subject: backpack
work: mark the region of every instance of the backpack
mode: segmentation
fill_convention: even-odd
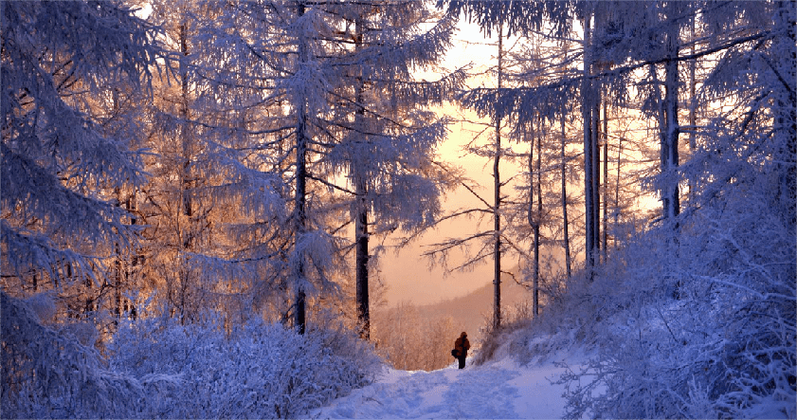
[[[460,357],[460,351],[457,349],[452,349],[451,353],[453,357],[458,358]]]

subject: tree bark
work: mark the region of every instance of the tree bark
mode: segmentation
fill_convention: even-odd
[[[780,83],[778,87],[779,94],[775,102],[775,128],[779,135],[778,155],[782,156],[781,161],[777,166],[779,174],[778,199],[783,207],[782,215],[784,224],[794,230],[797,223],[797,213],[795,205],[797,198],[797,112],[794,85],[797,75],[797,31],[795,11],[796,6],[794,1],[778,1],[776,5],[774,28],[776,33],[783,33],[772,48],[776,51],[777,56],[772,58],[774,62],[773,68]]]
[[[369,261],[369,241],[368,224],[367,185],[365,177],[358,163],[353,162],[352,167],[356,198],[355,231],[356,298],[356,308],[359,333],[360,337],[366,340],[370,339],[369,277],[368,267]],[[358,77],[355,95],[357,106],[355,114],[355,130],[357,130],[358,141],[366,143],[363,124],[365,113],[363,105],[363,94],[364,84],[360,68]],[[365,24],[360,17],[355,24],[355,48],[358,52],[362,47],[362,30]]]
[[[668,17],[669,23],[666,35],[667,60],[665,62],[665,88],[664,105],[665,125],[662,129],[664,136],[661,155],[662,159],[661,170],[665,177],[665,181],[662,192],[663,206],[663,218],[673,221],[680,211],[678,181],[677,172],[679,163],[678,148],[678,141],[680,130],[678,123],[678,53],[680,45],[680,25],[676,23],[677,11],[677,5],[673,3],[668,5]]]
[[[568,204],[567,195],[566,156],[566,138],[565,115],[563,110],[560,121],[561,135],[561,147],[560,151],[561,157],[561,164],[560,168],[561,172],[561,200],[563,220],[563,245],[564,249],[566,274],[567,278],[571,278],[571,261],[569,237],[569,222],[567,208]]]
[[[536,218],[534,228],[534,246],[535,250],[534,255],[534,297],[533,312],[535,317],[539,315],[540,273],[540,227],[542,214],[541,175],[541,146],[542,136],[541,133],[537,136],[536,147],[536,172],[537,180],[536,184],[537,190],[537,205]]]
[[[294,313],[294,325],[300,335],[306,332],[306,293],[304,287],[304,253],[298,249],[299,242],[306,231],[306,180],[308,175],[306,166],[307,152],[307,98],[301,97],[301,102],[298,106],[298,113],[296,133],[296,184],[294,200],[295,211],[294,222],[294,252],[295,264],[293,268],[293,277],[296,289]],[[298,43],[298,66],[307,65],[308,53],[307,41],[304,34],[299,34]],[[305,13],[304,1],[297,4],[299,18]]]
[[[582,113],[583,123],[584,155],[585,209],[585,266],[589,279],[592,280],[596,245],[595,240],[595,229],[596,223],[594,215],[595,190],[593,177],[594,173],[593,166],[594,162],[593,125],[594,98],[591,79],[592,54],[591,37],[591,23],[592,13],[590,5],[586,5],[584,21],[583,58],[583,76],[581,90]]]
[[[608,250],[607,246],[608,236],[608,159],[608,126],[607,101],[603,101],[603,129],[602,133],[603,147],[603,181],[601,185],[602,207],[602,222],[603,224],[601,237],[602,243],[601,247],[603,255],[603,261],[606,261]]]
[[[621,167],[621,163],[623,143],[623,137],[618,138],[617,170],[615,188],[614,211],[614,225],[615,231],[617,231],[619,220],[620,209],[619,202]],[[615,251],[618,247],[617,235],[615,234],[613,242]]]
[[[599,88],[594,85],[598,83],[594,80],[592,88],[594,108],[591,116],[593,125],[591,132],[591,154],[593,161],[591,166],[592,172],[591,179],[592,183],[593,199],[592,213],[593,229],[594,259],[596,264],[600,264],[601,248],[600,235],[601,237],[600,220],[601,188],[600,175],[600,138],[601,134],[600,125],[600,105],[601,101]]]
[[[529,144],[528,169],[529,175],[529,199],[527,213],[527,217],[529,225],[532,229],[533,234],[532,255],[532,312],[536,317],[539,313],[539,235],[540,231],[539,220],[541,209],[535,212],[535,187],[539,187],[540,176],[539,173],[539,145],[537,148],[537,158],[536,173],[537,181],[535,186],[535,175],[534,154],[535,140],[539,143],[539,137],[535,131],[532,121],[531,126],[531,138]],[[538,188],[537,193],[538,200],[540,191]]]
[[[500,326],[501,322],[501,223],[500,215],[501,205],[501,182],[499,166],[501,155],[501,124],[502,116],[500,110],[497,110],[494,123],[495,127],[494,159],[493,166],[494,188],[494,205],[493,209],[494,223],[494,301],[493,328],[497,330]],[[503,67],[503,43],[502,25],[499,25],[498,32],[498,66],[497,85],[499,96],[502,87]]]

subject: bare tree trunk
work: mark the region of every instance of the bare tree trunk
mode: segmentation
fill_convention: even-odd
[[[678,63],[677,59],[680,43],[679,38],[680,26],[674,21],[677,16],[676,3],[671,3],[668,7],[668,15],[669,25],[666,36],[666,42],[668,58],[665,64],[665,88],[664,105],[665,125],[662,129],[664,136],[661,155],[662,159],[661,166],[662,173],[665,174],[665,184],[662,191],[663,207],[663,218],[673,221],[680,211],[677,170],[679,165],[678,148],[678,140],[680,129],[678,122]]]
[[[304,257],[303,252],[299,251],[298,243],[306,232],[306,180],[308,175],[306,165],[308,143],[307,134],[307,103],[306,98],[301,98],[301,102],[298,106],[298,113],[296,133],[296,186],[294,200],[295,209],[294,222],[294,252],[299,254],[293,256],[296,260],[293,270],[293,278],[296,290],[294,313],[294,325],[298,333],[304,334],[306,329],[306,295],[304,287]],[[304,34],[300,34],[298,45],[298,66],[306,65],[309,58],[308,53],[307,41]],[[305,12],[305,5],[303,1],[297,5],[300,18]]]
[[[693,59],[689,61],[689,98],[690,103],[689,110],[689,148],[692,153],[696,150],[696,109],[697,105],[696,90],[696,69],[697,59]],[[693,13],[690,24],[691,48],[691,54],[694,55],[696,50],[695,30],[696,18]],[[694,179],[690,178],[689,181],[689,199],[692,199],[696,187]]]
[[[535,218],[535,187],[539,187],[539,163],[536,167],[537,182],[535,186],[535,175],[534,154],[535,140],[539,141],[532,122],[531,127],[528,162],[529,182],[529,199],[527,213],[528,223],[532,229],[533,235],[532,256],[533,254],[532,279],[532,313],[536,316],[539,312],[539,232],[539,218],[542,212],[537,210]],[[539,162],[539,146],[537,149],[537,157]],[[539,189],[537,195],[539,199]]]
[[[121,290],[123,277],[122,273],[123,267],[123,258],[121,254],[121,249],[118,241],[114,243],[115,260],[114,263],[114,277],[115,283],[113,287],[112,315],[118,320],[114,321],[116,323],[121,316],[122,296]],[[114,116],[119,112],[119,90],[114,88],[112,94],[112,105]],[[115,206],[121,209],[122,203],[122,192],[120,187],[116,187],[114,190],[115,196]]]
[[[359,332],[360,337],[366,340],[370,339],[369,277],[368,267],[369,257],[368,208],[366,199],[367,187],[365,176],[359,169],[357,164],[353,162],[352,166],[356,197],[355,231],[356,299],[356,308]],[[364,85],[361,73],[357,78],[356,97],[357,109],[355,113],[355,130],[359,131],[357,135],[360,141],[364,141],[364,118],[363,93]],[[358,18],[355,25],[355,48],[358,52],[362,47],[362,31],[364,27],[364,23],[361,18]]]
[[[115,323],[117,322],[121,315],[121,303],[122,273],[123,262],[119,243],[114,241],[114,251],[115,255],[113,269],[113,279],[114,283],[112,286],[113,293],[111,305],[111,312],[114,318],[116,318]],[[115,201],[114,205],[117,207],[121,207],[121,191],[119,187],[114,189],[115,197]]]
[[[189,128],[188,124],[189,114],[189,95],[188,68],[187,57],[189,54],[187,42],[187,29],[185,24],[181,24],[179,28],[180,47],[182,56],[179,65],[179,69],[181,81],[181,93],[180,116],[181,119],[180,134],[183,161],[181,171],[181,199],[184,216],[192,217],[192,205],[189,191],[190,185],[190,176],[191,150]],[[190,243],[190,238],[184,238],[185,243],[184,247],[188,247]]]
[[[620,137],[618,141],[617,173],[616,178],[615,189],[614,212],[614,225],[616,231],[619,223],[619,217],[620,209],[619,202],[620,184],[621,168],[621,164],[623,141],[623,137]],[[617,235],[615,235],[614,240],[614,247],[615,251],[618,247]]]
[[[189,51],[187,39],[188,35],[185,21],[179,27],[180,56],[179,68],[181,88],[180,109],[180,136],[182,159],[179,175],[180,201],[180,210],[176,216],[178,239],[179,243],[178,270],[180,293],[179,305],[180,323],[185,322],[188,287],[190,280],[190,275],[185,255],[192,249],[192,232],[190,220],[193,214],[192,203],[190,193],[190,176],[191,152],[189,126],[189,101],[188,60]],[[180,222],[185,219],[185,223]]]
[[[501,196],[501,181],[500,177],[499,164],[501,156],[501,124],[502,116],[499,110],[495,118],[495,134],[493,171],[494,183],[494,205],[493,209],[494,223],[494,301],[493,328],[497,330],[500,326],[501,322],[501,222],[500,218]],[[498,78],[497,85],[499,93],[502,87],[503,67],[503,62],[502,25],[499,25],[498,32]]]
[[[591,10],[587,10],[584,17],[583,64],[583,76],[581,90],[585,168],[584,172],[585,182],[585,264],[589,279],[593,279],[593,268],[595,264],[595,230],[596,224],[594,213],[595,194],[593,178],[594,174],[593,163],[594,165],[593,126],[594,96],[591,79],[592,54],[591,39],[591,21],[592,15]]]
[[[565,256],[565,265],[567,278],[571,278],[571,259],[569,237],[569,222],[567,209],[568,205],[567,200],[566,152],[566,138],[565,115],[563,111],[560,119],[561,137],[561,148],[560,152],[561,156],[561,200],[563,219],[563,244]]]
[[[602,218],[603,225],[601,239],[602,239],[602,246],[603,260],[606,261],[608,250],[607,246],[608,234],[608,167],[608,124],[607,101],[603,101],[603,130],[602,134],[603,144],[603,181],[601,186],[603,211]]]
[[[126,208],[130,215],[130,225],[137,225],[138,221],[136,216],[137,206],[136,197],[137,191],[137,187],[133,187],[132,191],[126,202]],[[137,268],[139,261],[139,256],[136,249],[134,251],[130,263],[125,272],[126,281],[136,281],[137,284]],[[129,315],[131,320],[135,321],[137,317],[137,313],[135,303],[126,298],[127,306],[126,310],[129,311]],[[71,267],[70,265],[69,270],[71,277]]]
[[[534,299],[533,312],[535,317],[539,315],[539,295],[540,289],[539,285],[540,275],[540,226],[542,214],[541,176],[541,144],[542,136],[541,133],[537,135],[536,165],[537,183],[536,181],[537,193],[537,213],[536,222],[534,226],[534,246],[535,250],[534,255],[535,262],[534,281]]]
[[[591,167],[592,171],[591,178],[593,195],[592,193],[593,201],[592,210],[594,255],[595,263],[600,265],[601,249],[601,243],[600,238],[601,234],[600,223],[601,193],[600,170],[601,166],[600,151],[600,140],[601,136],[600,129],[600,105],[601,101],[599,87],[597,87],[597,81],[593,81],[592,90],[594,95],[593,100],[594,108],[592,114],[591,147],[591,155],[593,159]],[[597,17],[594,22],[597,22]]]
[[[369,276],[368,272],[369,256],[368,217],[367,209],[362,209],[365,205],[364,200],[360,194],[365,194],[364,182],[359,182],[356,191],[358,195],[359,207],[355,223],[356,249],[356,301],[359,333],[360,337],[366,340],[370,339],[370,318],[369,295]]]

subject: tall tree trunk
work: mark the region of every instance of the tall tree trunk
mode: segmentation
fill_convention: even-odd
[[[370,319],[369,296],[369,282],[368,267],[369,259],[368,220],[368,215],[367,208],[363,210],[358,210],[356,217],[355,229],[356,241],[356,295],[357,313],[359,328],[360,337],[366,340],[370,339]],[[364,183],[360,182],[357,189],[357,194],[365,194],[365,190]],[[365,206],[364,199],[358,198],[360,208]]]
[[[501,126],[502,116],[500,110],[497,110],[494,123],[495,127],[494,159],[493,166],[494,188],[494,205],[493,209],[494,223],[494,301],[493,328],[497,330],[500,326],[501,322],[501,222],[500,218],[501,204],[501,181],[500,177],[499,164],[501,156]],[[503,80],[503,43],[502,25],[499,25],[498,32],[498,64],[497,87],[500,96]]]
[[[661,166],[662,173],[666,175],[662,193],[663,205],[663,218],[673,221],[680,211],[677,169],[679,164],[678,147],[678,141],[680,130],[678,123],[678,85],[679,81],[677,60],[680,43],[680,25],[676,22],[677,12],[677,3],[672,3],[667,6],[669,23],[666,36],[667,59],[665,63],[665,88],[664,105],[665,125],[662,129],[664,136],[661,155],[662,159]]]
[[[138,220],[136,216],[137,206],[136,197],[137,191],[137,187],[133,187],[132,191],[126,202],[126,208],[130,215],[130,225],[137,225]],[[136,248],[133,253],[129,267],[127,267],[125,272],[126,280],[137,280],[137,267],[140,259]],[[137,317],[137,313],[135,305],[135,302],[126,299],[127,304],[127,308],[131,320],[135,321]],[[69,269],[71,277],[71,265]]]
[[[693,153],[696,149],[696,109],[697,105],[696,90],[696,69],[697,59],[693,59],[689,61],[689,138],[689,150]],[[696,17],[694,13],[691,18],[690,27],[691,55],[695,55],[696,49],[695,29],[696,21]],[[696,186],[695,180],[690,177],[689,182],[689,200],[693,199]]]
[[[369,246],[367,192],[367,186],[365,177],[358,163],[353,163],[352,166],[356,197],[355,231],[356,299],[356,309],[358,321],[358,326],[360,337],[366,340],[370,339],[369,277],[368,269],[369,257]],[[363,125],[365,112],[363,104],[363,93],[364,85],[361,73],[357,78],[357,83],[355,95],[357,106],[354,125],[357,132],[358,141],[366,142]],[[355,48],[358,52],[362,47],[362,40],[364,24],[363,19],[357,18],[355,26]],[[362,73],[361,69],[357,70]]]
[[[188,70],[187,58],[189,54],[187,40],[187,29],[185,24],[181,24],[179,28],[179,33],[181,53],[181,59],[179,65],[179,69],[181,81],[181,92],[180,115],[181,120],[180,133],[180,137],[182,152],[181,185],[181,199],[183,214],[188,217],[192,217],[192,206],[190,192],[190,179],[191,149],[189,129],[189,93]],[[190,242],[190,238],[184,238],[186,249]]]
[[[121,298],[122,281],[123,277],[122,272],[123,268],[123,264],[120,246],[118,242],[114,242],[114,251],[115,255],[113,273],[114,283],[112,286],[113,293],[111,305],[111,313],[115,319],[114,323],[118,322],[121,315]],[[119,187],[114,189],[115,197],[115,201],[114,205],[117,207],[121,207],[121,191]]]
[[[567,195],[566,156],[566,138],[565,115],[563,110],[560,120],[561,136],[561,147],[560,151],[561,157],[561,164],[560,168],[561,172],[561,200],[563,220],[563,243],[565,258],[566,275],[568,279],[571,277],[571,259],[569,237],[569,225],[567,206],[568,208]]]
[[[120,244],[117,240],[114,244],[115,259],[114,264],[114,275],[115,283],[113,287],[112,315],[116,318],[115,324],[121,316],[122,296],[122,284],[123,276],[122,272],[123,268],[123,258],[121,254]],[[115,87],[112,92],[112,102],[113,114],[117,115],[119,111],[119,91]],[[122,192],[120,187],[116,187],[114,190],[115,196],[115,207],[122,208]]]
[[[191,218],[193,214],[192,203],[190,192],[191,151],[189,125],[189,92],[188,69],[188,35],[186,25],[184,21],[179,27],[180,57],[179,68],[181,88],[180,107],[180,136],[182,159],[179,175],[180,191],[180,211],[176,214],[179,246],[178,271],[180,292],[179,305],[180,323],[185,322],[188,287],[190,280],[190,274],[185,255],[191,250],[193,233],[191,227]]]
[[[600,238],[601,234],[600,223],[601,186],[600,177],[600,165],[601,161],[600,156],[600,144],[601,134],[600,123],[601,119],[600,114],[600,106],[601,102],[600,93],[597,80],[593,80],[592,87],[594,108],[591,116],[593,126],[591,132],[591,156],[593,160],[591,165],[592,173],[591,178],[593,195],[592,215],[593,227],[594,260],[596,264],[600,264],[601,250],[601,243]],[[597,17],[593,22],[597,22]]]
[[[585,262],[588,278],[592,279],[594,275],[595,256],[596,246],[595,239],[596,235],[595,204],[594,175],[594,155],[593,128],[594,96],[591,78],[592,57],[591,34],[591,22],[592,16],[591,5],[587,4],[584,18],[583,61],[583,76],[581,90],[582,113],[583,123],[584,154],[585,202]]]
[[[621,163],[623,143],[623,137],[621,136],[618,140],[617,170],[616,177],[615,189],[614,210],[614,227],[616,232],[618,228],[620,210],[619,201],[621,169]],[[614,250],[618,249],[618,244],[617,235],[615,235],[614,240]]]
[[[539,284],[540,278],[540,227],[542,215],[541,174],[541,149],[542,133],[538,133],[537,137],[536,148],[536,172],[537,180],[536,184],[537,190],[536,198],[537,197],[536,222],[534,226],[534,246],[535,250],[534,257],[535,261],[534,284],[534,299],[533,312],[535,317],[539,315],[539,300],[540,288]]]
[[[778,1],[776,5],[774,27],[775,33],[781,34],[773,47],[778,57],[771,57],[774,61],[772,70],[776,73],[779,83],[778,89],[779,93],[775,102],[775,127],[780,143],[777,152],[781,162],[777,165],[779,174],[778,199],[783,207],[782,215],[784,223],[794,231],[797,220],[797,212],[795,206],[797,199],[797,101],[795,97],[794,83],[797,78],[797,37],[796,12],[797,4],[793,1]]]
[[[527,211],[527,218],[529,225],[532,229],[533,234],[532,255],[532,313],[536,316],[539,312],[539,232],[540,234],[539,223],[540,211],[535,211],[535,187],[539,187],[539,164],[536,169],[537,182],[535,186],[535,175],[534,154],[535,140],[539,137],[535,131],[532,121],[531,124],[528,161],[529,185],[529,199]],[[537,152],[539,155],[539,146]],[[539,189],[537,195],[539,198]]]
[[[603,128],[602,132],[603,148],[603,181],[601,185],[602,207],[602,222],[603,224],[601,237],[602,243],[601,247],[603,255],[603,260],[606,261],[608,251],[607,247],[608,233],[608,159],[608,124],[607,101],[603,100]]]
[[[296,184],[294,200],[295,211],[294,222],[294,254],[295,261],[292,275],[295,287],[294,326],[299,334],[304,334],[306,329],[306,293],[304,288],[305,276],[304,267],[305,257],[299,247],[299,243],[306,232],[306,180],[308,175],[306,164],[308,146],[307,129],[307,98],[301,97],[298,107],[296,134]],[[309,58],[307,42],[305,34],[301,33],[298,39],[298,67],[307,65]],[[297,6],[299,18],[305,13],[305,2],[299,2]]]

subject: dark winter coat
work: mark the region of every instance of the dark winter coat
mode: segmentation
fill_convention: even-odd
[[[467,358],[467,351],[469,350],[470,346],[469,340],[467,339],[467,335],[464,331],[459,338],[455,342],[454,348],[459,356],[455,357]]]

